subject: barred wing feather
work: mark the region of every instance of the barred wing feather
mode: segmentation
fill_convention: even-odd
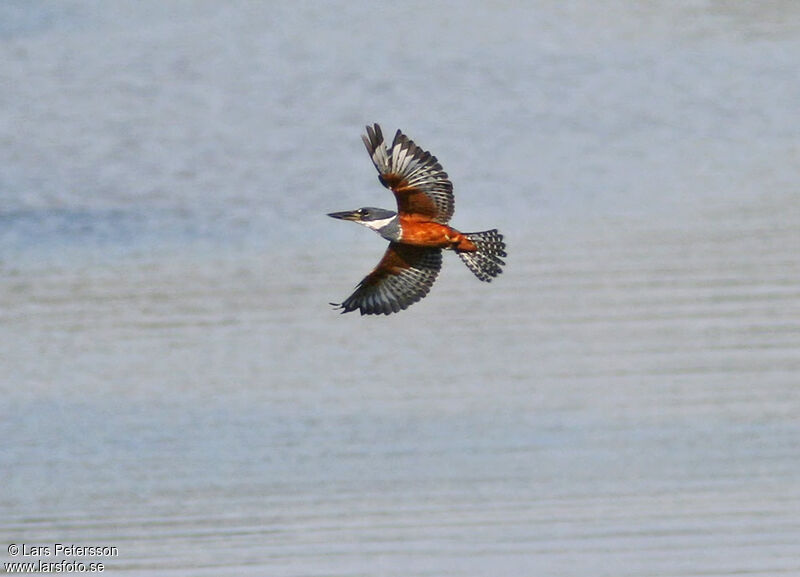
[[[394,192],[397,201],[398,213],[408,218],[418,218],[446,224],[453,215],[454,207],[453,186],[435,156],[423,150],[399,130],[395,134],[391,149],[387,149],[379,124],[366,128],[367,132],[362,138],[375,166],[379,173],[379,181]]]
[[[359,309],[362,315],[369,314],[390,314],[404,309],[425,297],[436,279],[442,264],[442,254],[440,249],[408,245],[391,242],[379,263],[374,270],[361,281],[352,295],[340,304],[331,303],[345,313]]]

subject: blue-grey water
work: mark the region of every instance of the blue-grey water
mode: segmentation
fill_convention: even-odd
[[[131,575],[394,576],[768,576],[800,575],[800,4],[793,1],[540,2],[106,2],[0,2],[0,560],[10,562],[9,545],[112,545],[119,554],[105,559],[107,573]],[[376,318],[336,314],[327,303],[343,300],[384,251],[384,241],[365,229],[326,218],[325,213],[368,205],[392,207],[359,140],[363,125],[378,121],[389,134],[399,127],[439,157],[455,184],[457,208],[453,224],[466,231],[498,227],[508,236],[507,272],[490,285],[478,282],[452,254],[430,295],[400,315]]]

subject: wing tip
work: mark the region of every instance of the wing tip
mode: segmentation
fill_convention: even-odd
[[[370,140],[379,144],[383,142],[383,137],[381,128],[378,123],[373,123],[373,126],[368,125],[366,126],[367,136]]]
[[[348,309],[345,305],[345,303],[335,303],[331,302],[328,304],[332,306],[334,311],[340,310],[340,314],[344,314],[348,312],[350,312],[355,309]]]
[[[359,310],[361,316],[372,315],[388,315],[399,312],[407,308],[408,304],[394,303],[395,304],[385,303],[381,303],[381,306],[371,308],[364,303],[355,304],[355,306],[349,306],[345,303],[330,303],[334,310],[340,310],[340,314],[344,314],[358,310]]]

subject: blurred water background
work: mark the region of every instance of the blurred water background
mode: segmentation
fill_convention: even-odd
[[[134,575],[409,576],[631,576],[798,575],[800,566],[800,4],[792,1],[562,2],[117,2],[5,0],[0,9],[0,558],[10,543],[108,544],[119,547],[106,572]],[[499,227],[509,240],[508,271],[492,285],[480,284],[452,254],[430,296],[398,316],[365,319],[331,310],[376,263],[386,244],[368,230],[329,219],[324,213],[367,205],[393,207],[358,138],[365,124],[378,121],[390,135],[398,127],[439,157],[456,186],[455,226],[467,231]]]

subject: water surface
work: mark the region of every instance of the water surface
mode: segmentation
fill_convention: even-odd
[[[506,3],[373,5],[347,4],[8,2],[0,10],[0,282],[0,542],[106,544],[120,548],[107,571],[130,575],[636,575],[788,575],[800,572],[800,388],[800,216],[796,56],[800,41],[795,3],[674,2],[662,7],[609,2],[535,3],[524,10]],[[373,267],[385,247],[373,233],[325,218],[325,212],[390,203],[357,136],[373,120],[390,133],[398,126],[439,157],[457,187],[456,226],[468,231],[499,226],[509,242],[508,268],[496,282],[485,286],[451,254],[429,297],[397,316],[367,319],[330,310]]]

